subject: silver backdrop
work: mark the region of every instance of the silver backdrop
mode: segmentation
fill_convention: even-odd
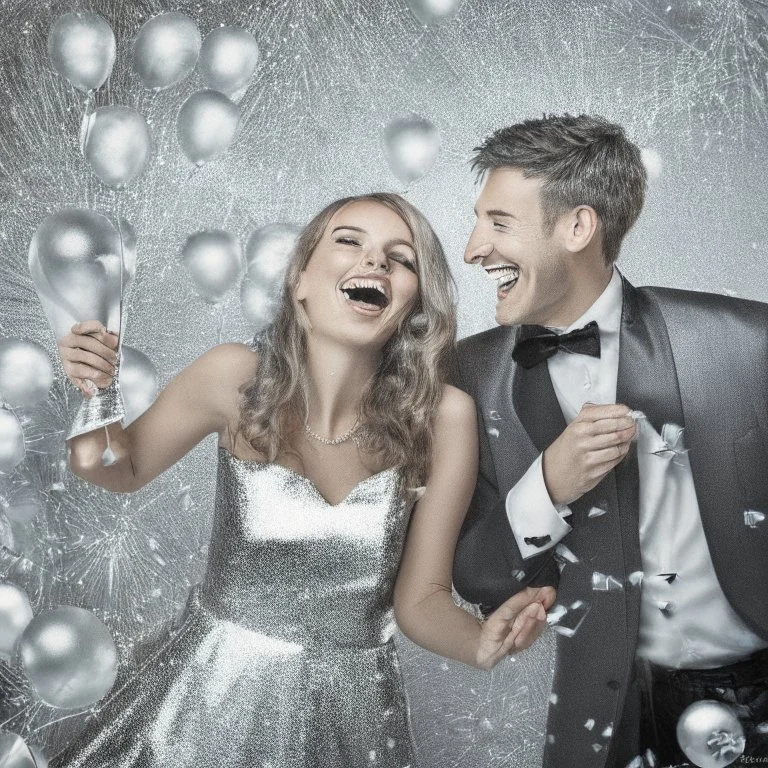
[[[42,218],[64,207],[84,207],[127,218],[138,236],[138,267],[127,309],[126,343],[149,356],[164,383],[211,344],[250,336],[237,289],[229,293],[218,312],[198,296],[179,258],[187,236],[203,229],[223,229],[244,243],[256,228],[274,222],[304,222],[325,203],[339,196],[378,189],[402,192],[430,218],[446,248],[459,289],[460,336],[492,326],[494,298],[486,279],[462,263],[463,248],[471,228],[474,185],[465,160],[480,138],[501,125],[547,112],[595,112],[622,123],[647,152],[652,176],[646,209],[624,247],[620,265],[631,281],[699,289],[768,301],[768,261],[765,257],[768,5],[760,0],[465,0],[454,18],[429,27],[419,23],[403,0],[263,0],[251,2],[140,0],[1,0],[0,5],[0,337],[25,337],[55,353],[54,342],[27,271],[27,247]],[[35,610],[67,603],[91,609],[107,623],[126,657],[134,642],[181,608],[186,590],[202,574],[213,498],[214,439],[205,440],[178,465],[134,496],[116,496],[88,486],[69,474],[63,462],[63,433],[80,397],[61,382],[61,369],[48,401],[23,417],[28,457],[12,476],[0,477],[3,507],[21,495],[32,502],[33,522],[14,522],[0,549],[0,573],[24,587]],[[491,675],[477,672],[400,642],[416,737],[424,768],[539,765],[552,666],[553,638],[546,635],[533,651],[502,664]],[[261,61],[243,99],[241,131],[226,153],[195,171],[176,142],[175,116],[187,96],[205,86],[197,73],[160,93],[145,90],[132,65],[132,42],[142,22],[167,9],[186,12],[204,34],[221,25],[241,26],[256,36]],[[148,170],[121,193],[106,187],[91,173],[78,148],[85,96],[52,71],[45,48],[48,31],[59,14],[74,10],[98,12],[111,24],[117,39],[117,59],[110,79],[95,95],[94,106],[123,103],[146,117],[154,145]],[[69,716],[39,703],[18,669],[0,661],[0,722],[51,753],[74,735],[86,715]],[[383,128],[391,120],[413,114],[429,119],[441,131],[442,149],[433,170],[406,190],[388,168],[382,144]]]

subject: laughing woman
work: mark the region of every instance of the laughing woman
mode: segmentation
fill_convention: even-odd
[[[543,629],[553,591],[528,589],[512,598],[482,623],[455,606],[450,595],[454,546],[475,482],[477,463],[476,416],[471,398],[442,382],[439,373],[454,343],[455,323],[451,277],[439,242],[423,215],[397,195],[373,194],[336,201],[318,214],[303,231],[287,272],[280,311],[272,328],[249,344],[224,344],[211,349],[175,377],[150,408],[124,431],[117,422],[107,427],[117,463],[102,467],[103,428],[71,439],[71,469],[82,478],[116,492],[132,493],[166,470],[209,433],[219,433],[216,508],[206,576],[192,592],[183,616],[140,651],[136,669],[120,678],[86,733],[50,763],[52,767],[170,768],[175,767],[356,768],[365,764],[401,768],[415,765],[405,697],[393,642],[393,607],[403,631],[427,649],[487,670],[507,654],[528,647]],[[116,339],[95,322],[79,323],[59,346],[69,379],[87,393],[92,382],[105,388],[114,374]]]

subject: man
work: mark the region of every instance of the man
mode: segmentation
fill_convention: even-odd
[[[734,705],[746,731],[746,754],[768,755],[768,738],[758,726],[768,718],[768,522],[762,522],[768,507],[768,305],[708,294],[659,288],[633,288],[614,267],[622,240],[642,209],[646,180],[639,149],[627,139],[622,128],[597,117],[565,115],[527,121],[498,131],[477,148],[472,165],[484,180],[464,261],[482,266],[496,285],[498,326],[459,343],[454,381],[476,399],[481,437],[480,477],[456,553],[453,579],[461,596],[489,610],[526,585],[558,584],[558,603],[550,617],[560,637],[543,763],[553,768],[618,768],[645,763],[664,765],[685,762],[674,733],[681,713],[693,701],[713,698]],[[733,728],[702,748],[735,758],[741,745]]]

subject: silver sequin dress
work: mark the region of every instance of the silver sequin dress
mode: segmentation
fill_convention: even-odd
[[[310,480],[280,465],[241,460],[219,447],[215,516],[206,577],[192,592],[183,616],[142,649],[137,666],[119,680],[100,712],[74,744],[50,762],[51,768],[309,768],[414,767],[408,710],[393,641],[392,592],[412,504],[401,490],[401,472],[393,467],[363,480],[337,505],[328,504]]]

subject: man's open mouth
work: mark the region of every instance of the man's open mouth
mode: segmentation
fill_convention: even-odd
[[[484,267],[485,271],[489,278],[496,282],[497,291],[505,293],[509,291],[515,284],[519,277],[519,268],[512,265],[504,264],[506,265],[491,265]]]
[[[382,309],[387,306],[390,302],[383,284],[378,281],[354,278],[348,281],[341,286],[341,291],[347,300],[364,308],[369,309]]]

